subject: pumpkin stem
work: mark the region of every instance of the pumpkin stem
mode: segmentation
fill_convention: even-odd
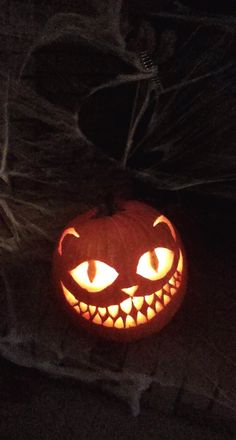
[[[104,196],[104,201],[98,206],[97,211],[94,216],[93,218],[97,218],[107,216],[112,216],[117,212],[118,208],[118,206],[114,199],[114,198],[113,194],[109,193]]]

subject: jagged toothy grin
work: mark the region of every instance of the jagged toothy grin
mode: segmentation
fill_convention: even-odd
[[[146,323],[151,320],[161,312],[171,301],[180,286],[182,279],[182,273],[177,269],[171,279],[165,284],[163,288],[151,294],[143,296],[135,296],[127,298],[119,304],[116,304],[105,307],[101,307],[79,301],[73,295],[61,282],[62,289],[67,302],[72,306],[74,310],[84,318],[93,322],[93,323],[107,327],[121,329],[125,329],[138,326]]]

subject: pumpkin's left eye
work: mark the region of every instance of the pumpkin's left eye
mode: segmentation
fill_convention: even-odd
[[[118,276],[117,271],[113,268],[105,263],[98,260],[90,260],[82,263],[77,266],[77,267],[70,271],[70,273],[73,278],[81,287],[85,289],[89,292],[97,292],[101,291],[113,283]]]
[[[173,263],[174,257],[174,252],[166,248],[160,247],[154,249],[143,254],[140,258],[137,267],[137,274],[141,275],[141,276],[150,280],[158,280],[164,277],[168,272],[171,268]]]

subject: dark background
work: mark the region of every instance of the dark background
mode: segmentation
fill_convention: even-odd
[[[57,138],[58,159],[49,155],[42,160],[35,147],[34,158],[29,160],[29,170],[38,163],[37,176],[45,177],[43,170],[49,169],[53,179],[63,167],[70,170],[66,177],[78,192],[68,213],[63,213],[57,227],[59,231],[76,209],[101,203],[109,185],[109,192],[138,197],[159,207],[172,215],[184,240],[189,262],[189,295],[178,321],[181,328],[182,322],[193,320],[193,335],[195,327],[209,333],[218,353],[211,361],[217,365],[217,381],[212,376],[207,384],[210,393],[187,392],[187,383],[191,381],[191,365],[187,366],[183,382],[177,383],[177,387],[153,386],[142,395],[140,416],[133,417],[127,404],[93,386],[74,381],[53,378],[34,369],[18,366],[1,357],[0,364],[0,439],[54,439],[138,438],[231,440],[236,437],[235,410],[235,284],[235,130],[235,72],[234,67],[202,84],[190,85],[176,96],[161,127],[161,134],[167,130],[163,143],[172,145],[170,150],[152,151],[150,146],[159,143],[160,127],[158,122],[144,148],[130,159],[127,170],[113,169],[106,156],[119,161],[122,157],[127,136],[135,91],[135,86],[127,84],[111,89],[104,89],[88,98],[90,90],[120,73],[133,73],[135,68],[121,57],[68,38],[62,32],[60,40],[43,45],[37,44],[25,63],[21,76],[22,86],[29,85],[47,101],[67,111],[80,111],[80,128],[92,145],[76,149],[71,140],[67,149],[61,146],[56,124],[37,116],[31,99],[23,88],[21,105],[29,108],[20,124],[31,140]],[[235,61],[235,5],[233,1],[218,2],[188,1],[179,2],[130,0],[127,4],[128,15],[133,27],[127,40],[136,54],[143,48],[151,51],[154,62],[158,62],[162,81],[165,88],[186,79],[191,69],[200,61],[198,74],[206,74],[208,69],[221,68],[223,63]],[[80,12],[93,15],[92,2],[41,2],[33,5],[34,21],[26,18],[29,5],[24,9],[24,2],[2,1],[3,16],[1,54],[1,72],[10,72],[10,78],[17,78],[22,67],[22,61],[49,18],[59,12]],[[199,39],[189,40],[186,53],[180,50],[188,35],[195,32],[192,15],[204,17]],[[137,130],[135,142],[140,142],[146,132],[153,109],[151,104]],[[65,204],[70,193],[67,188],[49,195],[56,204]],[[183,111],[185,122],[168,135],[168,128]],[[13,186],[22,194],[28,194],[29,184],[13,180]],[[109,359],[109,346],[98,343],[97,350],[100,356],[104,351],[104,360]],[[151,26],[142,37],[138,30],[144,18]],[[168,94],[156,111],[159,116],[171,98]],[[189,104],[201,93],[193,114],[189,109]],[[154,164],[154,170],[144,179],[141,173]],[[17,163],[18,156],[13,147],[10,157],[13,163]],[[16,126],[21,106],[11,117]],[[171,143],[176,132],[181,134],[181,142]],[[170,19],[167,14],[182,15],[184,20]],[[207,367],[199,358],[200,371],[207,373]],[[163,13],[166,17],[156,20],[152,13]],[[73,178],[78,165],[81,169],[75,182]],[[37,198],[44,190],[36,185]],[[216,155],[216,164],[212,162],[212,150]],[[159,356],[168,357],[168,348]],[[15,149],[21,153],[20,140]],[[229,38],[225,32],[225,26],[230,29]],[[2,180],[4,198],[6,181]],[[229,175],[234,176],[230,181],[224,178]],[[203,185],[194,185],[200,179]],[[209,176],[213,183],[207,184]],[[42,105],[36,100],[36,107]],[[217,24],[210,25],[215,19]]]

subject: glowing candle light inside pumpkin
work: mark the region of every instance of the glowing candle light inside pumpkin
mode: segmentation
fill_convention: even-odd
[[[125,201],[119,203],[117,211],[110,216],[96,217],[93,210],[79,216],[71,222],[62,234],[57,248],[54,255],[54,276],[58,289],[59,296],[62,295],[75,321],[92,331],[108,338],[119,340],[133,340],[162,329],[169,321],[177,311],[181,303],[185,292],[186,278],[186,266],[183,247],[176,229],[168,219],[153,208],[143,203],[135,201]]]

